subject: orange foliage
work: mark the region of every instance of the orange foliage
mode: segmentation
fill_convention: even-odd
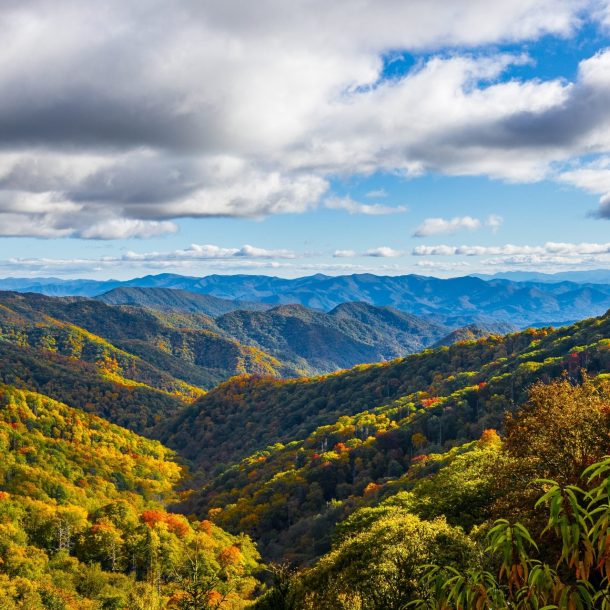
[[[479,441],[480,445],[487,446],[496,444],[502,442],[496,430],[494,429],[485,429],[482,433]]]
[[[199,530],[209,535],[211,534],[213,529],[213,525],[211,521],[207,520],[203,520],[199,522]]]
[[[159,523],[165,521],[165,513],[161,511],[152,509],[150,510],[146,510],[141,514],[140,518],[143,523],[149,527],[153,527]]]
[[[224,597],[220,592],[213,590],[208,593],[207,598],[207,602],[210,608],[215,608],[223,601]]]
[[[170,532],[180,537],[184,537],[189,532],[189,527],[184,517],[158,510],[151,509],[143,512],[140,517],[143,523],[152,528],[153,527],[160,523],[164,523]]]
[[[230,566],[234,566],[239,564],[241,560],[241,551],[237,547],[233,545],[226,548],[221,551],[219,555],[219,560],[220,564],[224,567]]]
[[[183,538],[189,532],[189,528],[188,524],[182,516],[171,514],[167,514],[165,519],[165,523],[166,523],[170,532],[181,538]]]
[[[381,487],[382,486],[378,484],[373,482],[369,482],[371,483],[368,483],[364,490],[364,495],[367,496],[375,494]]]
[[[441,401],[441,398],[437,397],[433,397],[429,398],[425,398],[421,401],[423,406],[427,408],[431,407],[437,404]]]

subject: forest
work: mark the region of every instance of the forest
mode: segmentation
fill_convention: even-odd
[[[242,373],[208,390],[190,373],[178,377],[153,354],[144,357],[127,348],[130,337],[162,329],[165,337],[182,332],[146,308],[136,314],[122,306],[9,296],[0,311],[0,608],[69,610],[76,609],[329,610],[610,608],[610,314],[558,328],[549,327],[463,339],[401,358],[318,376],[282,379],[266,370]],[[79,313],[72,324],[64,318],[70,307]]]

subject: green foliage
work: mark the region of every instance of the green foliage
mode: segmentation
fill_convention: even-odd
[[[449,521],[469,529],[491,515],[494,497],[513,491],[533,500],[532,491],[519,483],[537,476],[548,476],[544,468],[536,475],[545,437],[550,462],[558,458],[551,439],[564,435],[561,428],[568,427],[564,454],[580,455],[576,447],[608,446],[607,417],[596,410],[585,428],[573,427],[586,405],[594,407],[597,399],[575,396],[570,388],[582,380],[581,366],[588,365],[592,375],[610,369],[610,350],[604,336],[610,335],[610,315],[553,331],[545,328],[501,337],[495,336],[422,353],[383,365],[365,366],[319,378],[283,381],[251,377],[234,379],[216,388],[158,428],[159,436],[202,469],[206,481],[182,508],[213,520],[233,532],[244,531],[256,537],[265,558],[305,563],[328,550],[335,525],[363,504],[372,504],[399,490],[411,490],[415,480],[440,469],[442,461],[432,457],[451,450],[480,437],[486,429],[503,430],[505,413],[514,411],[526,400],[528,387],[538,379],[566,378],[563,396],[555,401],[563,414],[536,415],[541,438],[531,438],[530,446],[537,446],[527,466],[523,460],[513,476],[504,470],[500,489],[493,469],[494,451],[479,463],[479,455],[463,456],[432,485],[440,491],[419,489],[413,495],[412,510],[426,519],[444,514]],[[579,457],[571,467],[576,474],[586,465]]]
[[[548,488],[536,505],[548,507],[548,523],[538,546],[529,531],[520,523],[498,520],[488,533],[487,556],[500,567],[495,574],[476,565],[461,571],[451,566],[432,567],[423,579],[427,595],[411,604],[415,608],[428,608],[449,609],[490,607],[501,609],[565,608],[605,610],[610,607],[610,564],[608,542],[610,536],[610,457],[592,465],[583,472],[585,490],[572,485],[561,486],[554,481],[542,481]]]
[[[0,608],[21,609],[93,610],[175,608],[242,608],[257,584],[252,575],[257,569],[258,552],[246,536],[231,536],[209,522],[189,522],[185,517],[166,512],[164,504],[177,497],[174,488],[182,473],[171,452],[156,441],[145,439],[95,416],[71,408],[42,395],[6,386],[0,386]],[[198,606],[188,604],[195,597]]]
[[[312,608],[333,610],[358,608],[364,610],[400,610],[416,595],[425,564],[442,557],[444,563],[454,563],[460,566],[474,555],[475,546],[460,529],[449,526],[443,519],[424,521],[404,511],[396,510],[382,516],[346,538],[318,562],[315,567],[303,576],[306,604]]]

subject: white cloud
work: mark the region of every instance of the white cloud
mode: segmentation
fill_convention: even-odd
[[[274,250],[245,245],[240,248],[226,248],[208,244],[201,245],[193,243],[189,248],[163,253],[156,252],[142,253],[128,252],[119,260],[130,261],[160,262],[165,261],[169,262],[202,260],[235,259],[291,259],[296,258],[296,254],[289,250]]]
[[[495,232],[501,226],[503,219],[497,215],[491,215],[484,221],[470,216],[456,217],[451,219],[435,218],[428,218],[413,232],[413,237],[426,237],[444,234],[453,234],[463,230],[467,230],[471,231],[480,229],[484,226],[491,228]]]
[[[88,228],[85,228],[78,232],[78,236],[85,239],[101,239],[105,240],[116,239],[123,239],[136,237],[145,238],[170,233],[174,233],[178,231],[178,227],[173,222],[167,221],[148,221],[120,218],[116,218],[98,223]]]
[[[500,227],[503,223],[503,219],[500,215],[492,214],[486,219],[485,225],[491,229],[495,234]]]
[[[353,250],[335,250],[334,254],[333,255],[334,258],[343,258],[356,257],[357,253]]]
[[[475,256],[492,255],[497,256],[501,255],[518,256],[524,255],[551,256],[563,255],[572,256],[610,253],[610,243],[564,243],[548,242],[541,246],[515,245],[510,244],[498,246],[450,246],[446,245],[432,246],[416,246],[411,253],[416,256]]]
[[[378,204],[363,204],[355,201],[349,197],[344,197],[340,198],[329,198],[325,200],[324,204],[326,208],[344,210],[352,214],[377,215],[385,215],[399,213],[404,213],[408,211],[407,206],[390,206]]]
[[[403,256],[404,252],[385,246],[367,250],[364,254],[364,256],[385,258],[398,257]]]
[[[382,188],[380,189],[370,191],[365,194],[365,197],[370,198],[384,198],[388,196],[388,194],[386,190]]]
[[[442,234],[452,234],[462,230],[475,230],[481,228],[481,220],[468,216],[462,217],[455,217],[451,219],[435,218],[428,218],[413,232],[413,237],[427,237]]]
[[[175,218],[222,216],[257,217],[310,210],[325,200],[331,176],[384,171],[413,176],[429,170],[452,175],[474,174],[519,181],[537,180],[554,175],[553,167],[584,153],[610,151],[610,52],[601,52],[581,64],[575,81],[530,79],[502,82],[501,75],[511,64],[529,62],[527,56],[471,52],[480,45],[529,41],[545,35],[570,36],[579,25],[583,14],[600,8],[595,0],[506,0],[501,3],[467,0],[452,3],[440,0],[333,2],[314,0],[243,2],[196,2],[189,0],[151,6],[132,0],[85,3],[75,0],[2,2],[3,52],[0,61],[0,127],[4,149],[0,156],[0,223],[3,235],[110,238],[153,235],[176,228],[168,222]],[[425,51],[427,58],[402,79],[382,80],[383,56],[389,50]],[[401,208],[344,201],[335,205],[352,213],[383,214]],[[460,53],[434,55],[447,47],[461,49]],[[608,12],[599,10],[594,16],[605,23]]]
[[[598,216],[604,218],[610,218],[610,156],[604,156],[586,165],[562,172],[559,176],[559,180],[585,190],[591,193],[601,195],[599,201]]]
[[[442,262],[425,260],[421,260],[416,262],[416,267],[427,269],[446,271],[462,270],[466,270],[470,267],[469,263],[464,261],[454,262]]]

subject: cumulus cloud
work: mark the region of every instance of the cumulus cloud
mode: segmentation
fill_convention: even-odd
[[[453,3],[438,0],[337,2],[265,0],[255,3],[182,0],[167,5],[124,0],[88,4],[74,0],[9,0],[0,7],[4,51],[0,60],[0,129],[3,147],[0,156],[0,221],[3,235],[105,238],[154,235],[175,230],[172,218],[220,216],[258,217],[281,213],[300,213],[328,201],[329,176],[386,171],[413,176],[431,170],[453,175],[480,174],[511,180],[536,180],[552,175],[553,165],[584,153],[610,151],[610,51],[601,52],[581,64],[574,83],[558,79],[502,82],[501,75],[510,65],[530,61],[521,55],[467,52],[480,45],[533,40],[545,35],[569,36],[578,28],[585,10],[604,23],[608,15],[592,0],[507,0],[499,4],[475,0]],[[391,49],[426,53],[426,58],[402,78],[383,79],[384,55]],[[334,199],[334,206],[352,213],[383,214],[400,208]],[[462,48],[462,54],[437,54],[446,47]]]
[[[333,255],[334,258],[348,258],[357,256],[357,255],[356,251],[352,250],[335,250],[334,254]]]
[[[367,250],[364,254],[364,256],[372,257],[385,258],[399,257],[404,255],[404,252],[385,246]]]
[[[610,156],[602,156],[587,164],[564,172],[560,174],[559,179],[564,182],[585,190],[591,193],[601,195],[599,201],[599,209],[593,214],[600,218],[610,219]]]
[[[497,215],[490,215],[486,220],[482,221],[480,219],[469,216],[455,217],[451,219],[435,218],[427,218],[413,233],[412,237],[426,237],[444,234],[453,234],[463,230],[467,230],[471,231],[479,229],[484,226],[488,227],[495,231],[501,226],[503,219]]]
[[[329,198],[325,200],[324,205],[330,209],[335,209],[344,210],[351,214],[378,215],[384,215],[408,212],[407,206],[390,206],[378,204],[365,204],[357,202],[349,197],[343,197],[341,198]]]

